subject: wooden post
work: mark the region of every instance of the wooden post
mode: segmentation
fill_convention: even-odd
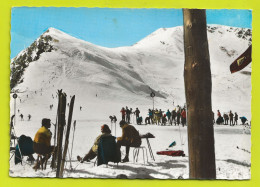
[[[212,90],[211,75],[209,53],[208,46],[206,22],[206,11],[199,9],[183,9],[184,25],[184,46],[185,58],[184,73],[185,91],[188,113],[187,117],[188,121],[188,136],[189,158],[189,173],[191,179],[215,179],[216,177],[215,159],[214,136],[212,117],[212,113],[211,94]]]

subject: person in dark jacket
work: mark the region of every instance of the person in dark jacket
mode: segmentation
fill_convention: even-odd
[[[232,125],[233,126],[234,125],[233,121],[233,117],[234,115],[230,109],[229,115],[230,125],[231,126]]]
[[[138,123],[137,120],[139,117],[140,111],[137,107],[134,113],[136,116],[136,123]]]
[[[168,123],[172,125],[171,116],[171,111],[170,113],[169,108],[166,113],[167,119],[168,119]]]
[[[176,115],[177,117],[177,122],[176,120],[178,126],[180,123],[181,114],[180,110],[178,110]]]
[[[118,158],[121,158],[121,154],[120,150],[121,146],[125,146],[126,148],[126,153],[125,158],[121,161],[124,162],[129,162],[129,155],[130,147],[139,147],[141,144],[141,138],[138,131],[136,130],[134,126],[130,125],[126,122],[122,120],[119,124],[122,129],[122,136],[117,138],[117,142]]]
[[[110,130],[108,125],[105,124],[101,126],[101,133],[103,133],[99,135],[95,140],[94,144],[89,151],[83,158],[78,155],[77,158],[78,161],[82,163],[85,161],[88,162],[96,157],[98,152],[98,145],[100,141],[101,138],[103,137],[112,136],[111,134],[111,130]]]
[[[173,111],[172,109],[171,116],[172,117],[171,121],[174,122],[174,123],[176,127],[176,117],[177,113],[176,115],[176,109],[174,109]]]
[[[130,122],[130,117],[131,113],[130,109],[128,109],[127,105],[126,108],[126,120],[129,124]]]
[[[234,125],[237,125],[238,117],[237,113],[235,111],[234,121]]]
[[[222,116],[224,117],[224,121],[225,121],[224,125],[228,125],[229,118],[227,114],[226,113]]]

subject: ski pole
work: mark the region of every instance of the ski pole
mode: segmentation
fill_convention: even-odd
[[[116,122],[114,122],[115,124],[115,137],[116,135]]]
[[[72,154],[74,141],[74,137],[76,124],[76,120],[74,120],[73,129],[73,134],[72,143],[71,152],[70,156],[71,155],[70,162],[70,166],[72,169],[72,163],[71,158],[72,160]]]

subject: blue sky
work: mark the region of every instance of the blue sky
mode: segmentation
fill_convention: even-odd
[[[153,32],[159,28],[165,28],[183,25],[183,20],[182,9],[122,9],[100,8],[66,8],[44,7],[17,7],[12,8],[11,21],[11,58],[15,57],[20,51],[27,47],[45,31],[50,27],[53,27],[63,31],[73,36],[95,44],[107,47],[115,47],[132,45]],[[207,24],[219,24],[238,27],[251,28],[252,14],[251,10],[207,10]]]

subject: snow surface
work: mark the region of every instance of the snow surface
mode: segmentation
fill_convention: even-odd
[[[173,28],[161,28],[132,46],[113,48],[101,47],[73,37],[54,28],[50,29],[42,35],[50,35],[55,41],[51,42],[55,50],[42,54],[38,60],[31,63],[25,71],[23,77],[23,81],[14,88],[18,93],[18,98],[16,102],[16,109],[25,116],[25,121],[21,121],[17,116],[15,120],[15,128],[17,136],[24,134],[33,138],[36,132],[41,125],[41,119],[47,117],[56,122],[57,101],[56,95],[57,89],[63,89],[67,94],[68,103],[71,95],[76,95],[73,120],[77,120],[77,127],[75,133],[75,139],[72,157],[72,163],[73,171],[66,170],[64,177],[114,178],[119,174],[125,174],[130,178],[145,178],[176,179],[181,176],[187,180],[189,169],[188,162],[187,127],[147,125],[135,126],[142,135],[148,132],[154,134],[156,138],[150,140],[155,156],[155,162],[149,158],[149,162],[144,166],[141,156],[138,163],[133,163],[132,150],[130,152],[130,163],[120,163],[118,167],[112,163],[107,166],[95,167],[93,163],[77,164],[76,156],[86,154],[92,145],[96,136],[100,134],[100,126],[105,123],[110,125],[109,115],[116,115],[120,120],[120,109],[125,106],[139,108],[144,119],[147,115],[148,108],[152,108],[152,101],[149,95],[152,89],[156,94],[155,101],[155,108],[160,108],[164,111],[173,109],[178,105],[184,106],[185,101],[183,72],[184,62],[183,39],[183,30],[181,26]],[[251,66],[246,67],[243,71],[248,73],[238,73],[230,74],[229,66],[240,54],[246,50],[249,44],[249,40],[237,37],[235,32],[230,32],[230,27],[215,25],[215,32],[208,32],[212,79],[212,105],[214,113],[218,108],[222,113],[231,110],[241,116],[245,116],[251,121]],[[251,151],[251,135],[240,125],[234,127],[214,125],[217,179],[250,179]],[[55,177],[55,172],[50,169],[34,172],[30,164],[16,165],[10,160],[10,176],[35,177]],[[174,139],[177,143],[176,149],[183,149],[187,157],[172,157],[155,155],[157,151],[165,150]],[[117,124],[116,133],[113,125],[112,135],[121,136],[121,128]],[[14,112],[14,101],[11,97],[10,107],[12,115]],[[31,121],[27,121],[27,114],[33,115]],[[51,104],[55,105],[53,109],[48,108]],[[70,164],[66,163],[68,170]],[[82,112],[78,109],[82,106]]]

